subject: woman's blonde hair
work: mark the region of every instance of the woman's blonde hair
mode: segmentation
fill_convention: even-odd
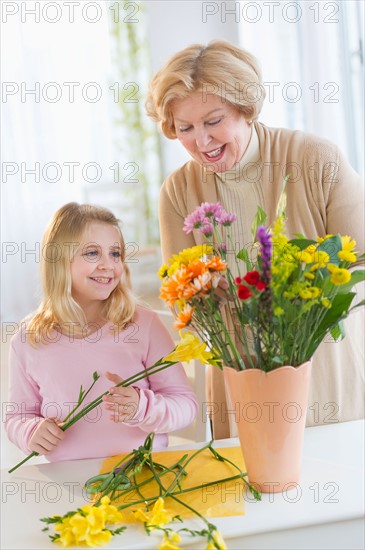
[[[182,50],[170,58],[167,62],[155,75],[150,83],[146,104],[147,114],[160,124],[162,131],[166,137],[173,139],[177,137],[171,108],[173,100],[187,98],[191,92],[217,95],[236,106],[247,120],[253,120],[257,118],[261,110],[265,95],[265,90],[261,82],[261,73],[256,58],[248,52],[225,41],[211,41],[207,46],[199,44],[194,44]]]
[[[124,263],[125,259],[125,243],[119,225],[119,221],[112,212],[105,208],[71,202],[60,208],[54,215],[45,231],[42,242],[41,267],[41,275],[43,299],[37,311],[27,324],[26,334],[29,342],[33,345],[40,342],[45,343],[51,341],[50,332],[54,330],[64,333],[71,333],[77,337],[85,336],[85,327],[87,323],[83,310],[72,297],[71,272],[71,263],[81,243],[90,223],[97,222],[111,225],[117,229],[120,237],[121,253],[121,260],[124,264],[121,279],[116,287],[105,301],[103,315],[107,321],[111,321],[119,332],[132,320],[137,302],[132,293],[128,266]]]

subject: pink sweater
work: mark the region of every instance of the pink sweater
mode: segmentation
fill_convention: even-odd
[[[172,350],[174,345],[169,334],[155,313],[138,305],[134,323],[119,333],[110,333],[108,324],[85,339],[73,339],[54,332],[56,342],[40,345],[35,348],[25,341],[24,330],[13,337],[10,350],[10,385],[5,426],[9,439],[26,453],[30,452],[28,445],[31,436],[41,417],[52,417],[65,418],[76,404],[80,386],[87,390],[91,384],[93,371],[97,371],[101,376],[87,397],[85,405],[114,385],[103,375],[107,371],[115,373],[125,379],[151,365]],[[130,451],[142,444],[148,433],[155,432],[155,447],[165,447],[168,443],[167,432],[179,429],[191,423],[197,414],[197,402],[182,365],[177,364],[135,384],[140,388],[140,403],[135,415],[128,423],[114,423],[109,417],[112,412],[106,411],[103,404],[96,408],[66,431],[64,439],[55,450],[45,457],[51,461],[111,456]]]

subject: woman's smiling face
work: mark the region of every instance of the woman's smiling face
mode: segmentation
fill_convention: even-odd
[[[174,100],[172,104],[172,111],[176,132],[176,136],[194,160],[216,172],[222,172],[232,169],[235,164],[240,161],[248,145],[251,135],[251,125],[247,123],[242,113],[232,104],[216,95],[199,92],[194,92],[186,98]]]

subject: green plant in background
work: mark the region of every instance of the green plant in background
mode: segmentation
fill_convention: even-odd
[[[118,13],[115,9],[110,10],[113,51],[113,61],[118,80],[112,86],[118,111],[115,121],[116,126],[117,146],[122,158],[126,159],[116,164],[121,168],[115,179],[121,184],[121,192],[131,206],[139,215],[134,217],[134,237],[139,243],[156,245],[159,241],[157,207],[161,175],[159,138],[154,124],[147,117],[144,110],[144,101],[150,76],[149,69],[151,65],[146,37],[146,23],[143,2],[131,2],[125,0],[118,2]]]

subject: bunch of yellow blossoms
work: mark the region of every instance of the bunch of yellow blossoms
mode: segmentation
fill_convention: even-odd
[[[64,548],[77,545],[91,547],[103,546],[111,540],[112,536],[123,532],[127,528],[123,526],[113,530],[106,526],[122,523],[124,516],[116,506],[110,504],[110,499],[107,495],[101,498],[100,505],[86,505],[63,516],[53,516],[40,520],[48,524],[53,524],[56,534],[50,536],[52,542],[60,543]],[[176,519],[164,507],[164,498],[158,498],[150,512],[139,509],[134,511],[135,519],[143,523],[147,533],[157,529],[165,533],[158,550],[180,550],[178,543],[182,542],[179,533],[170,528],[164,526]],[[206,550],[227,550],[221,533],[212,524],[208,524],[208,528],[200,532],[192,532],[192,534],[207,536],[208,542]],[[181,529],[190,532],[192,531],[188,529]]]
[[[52,541],[60,543],[64,547],[82,544],[91,547],[102,546],[108,543],[114,534],[119,534],[126,529],[123,526],[114,530],[108,528],[107,526],[123,522],[123,515],[115,506],[110,504],[110,498],[106,496],[101,499],[101,506],[86,505],[74,512],[69,512],[63,516],[54,516],[50,518],[43,518],[41,521],[48,523],[54,523],[55,535],[51,536]]]

